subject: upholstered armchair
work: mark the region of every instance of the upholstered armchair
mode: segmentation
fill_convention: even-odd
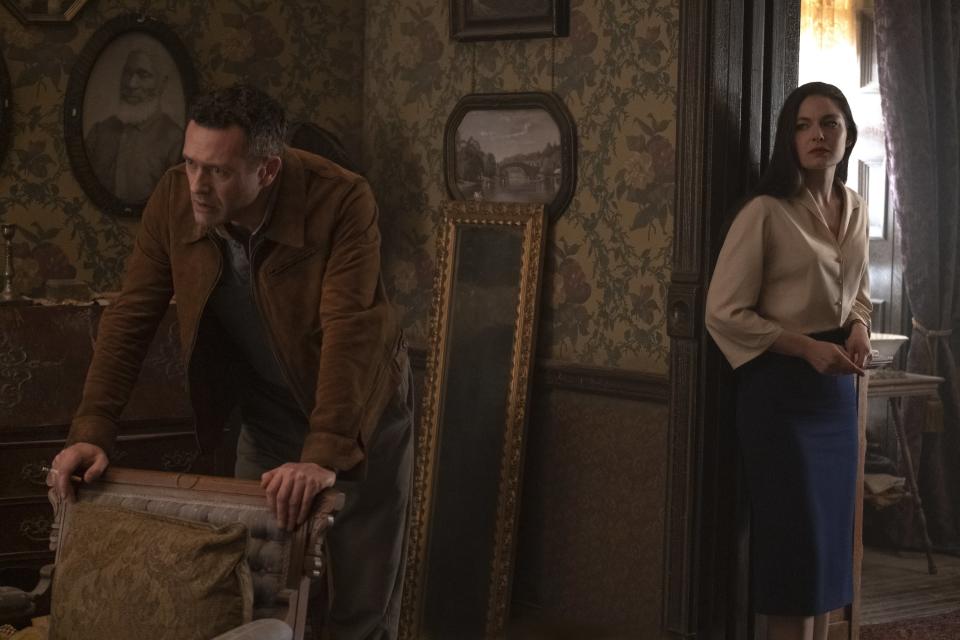
[[[30,593],[0,588],[0,616],[23,618],[30,613],[33,601],[51,590],[50,638],[114,638],[224,640],[303,640],[311,584],[324,576],[324,538],[344,500],[343,494],[331,488],[317,497],[311,517],[292,533],[279,530],[258,482],[207,476],[110,468],[97,483],[79,486],[75,503],[61,502],[50,494],[56,517],[51,532],[51,550],[56,551],[54,564],[43,567],[39,586]]]

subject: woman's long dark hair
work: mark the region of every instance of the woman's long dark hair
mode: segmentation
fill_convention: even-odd
[[[808,97],[814,95],[826,97],[834,101],[842,111],[847,129],[846,148],[842,161],[836,166],[835,181],[845,184],[848,172],[848,161],[858,135],[858,131],[848,101],[842,92],[835,85],[819,82],[810,82],[794,89],[787,97],[778,118],[774,146],[770,161],[752,195],[768,195],[784,198],[792,197],[798,194],[803,187],[802,172],[795,144],[796,123],[801,103]]]

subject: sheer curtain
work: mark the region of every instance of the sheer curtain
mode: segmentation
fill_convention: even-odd
[[[939,546],[960,547],[960,400],[955,354],[960,353],[960,156],[958,132],[958,104],[960,100],[960,3],[955,0],[875,0],[875,13],[880,92],[885,128],[892,206],[900,227],[904,262],[904,281],[914,321],[908,356],[908,371],[941,376],[947,381],[941,386],[942,416],[923,400],[904,403],[904,420],[914,461],[919,461],[918,476],[931,536]],[[907,544],[920,545],[916,526],[909,526]],[[908,514],[912,504],[902,503]]]

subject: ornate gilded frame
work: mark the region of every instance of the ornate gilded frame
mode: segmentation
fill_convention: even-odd
[[[424,637],[503,636],[510,596],[523,455],[545,241],[543,205],[506,203],[447,202],[438,234],[436,267],[422,415],[418,436],[400,636],[407,640]],[[440,633],[435,628],[449,623],[430,615],[430,602],[439,602],[443,612],[460,593],[487,594],[477,598],[471,629]],[[478,542],[485,550],[465,568],[454,557],[467,537],[456,538],[454,544],[445,546],[437,539],[459,529],[471,531],[470,539],[484,538],[483,531],[492,531],[492,537]],[[500,399],[488,404],[479,401],[489,417],[458,400],[457,388],[486,398],[485,389],[472,386],[491,380],[487,388],[503,392],[504,413],[499,413]],[[465,583],[449,588],[448,580],[431,589],[431,575],[449,565],[447,576]],[[485,472],[491,482],[472,484],[455,481],[482,477]],[[487,439],[487,447],[471,445],[476,433]],[[465,505],[460,512],[443,511],[443,504]],[[452,462],[457,456],[471,468],[463,470]],[[490,313],[472,313],[478,306]],[[484,451],[494,452],[491,459],[484,458]]]
[[[100,181],[88,156],[83,128],[85,102],[91,77],[101,59],[117,55],[117,50],[111,47],[120,37],[137,36],[152,40],[170,56],[183,98],[183,108],[184,114],[196,90],[196,74],[190,54],[183,43],[172,29],[158,19],[136,14],[128,14],[111,19],[102,25],[90,38],[79,55],[68,81],[64,102],[64,135],[67,154],[76,179],[91,201],[105,212],[123,216],[138,216],[146,203],[146,198],[139,202],[122,199]]]

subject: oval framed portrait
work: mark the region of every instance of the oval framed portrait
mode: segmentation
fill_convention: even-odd
[[[94,204],[106,212],[128,216],[138,216],[157,183],[167,168],[180,162],[187,107],[196,87],[194,68],[186,48],[171,29],[156,19],[130,15],[112,19],[94,33],[82,51],[70,76],[64,103],[64,131],[67,153],[77,181]]]

